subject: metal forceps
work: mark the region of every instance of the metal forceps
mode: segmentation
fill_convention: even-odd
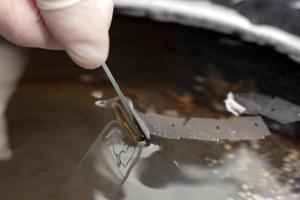
[[[116,116],[119,122],[120,120],[125,127],[126,127],[131,138],[138,143],[142,143],[143,145],[148,146],[150,145],[150,133],[140,116],[136,112],[133,108],[132,102],[126,97],[124,95],[112,74],[108,67],[106,63],[105,62],[102,66],[114,89],[119,98],[120,103],[116,105],[115,110],[118,112]]]

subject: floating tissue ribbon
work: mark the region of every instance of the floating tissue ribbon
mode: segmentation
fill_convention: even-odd
[[[146,114],[141,116],[145,121],[149,128],[151,134],[162,137],[173,139],[178,139],[185,138],[183,139],[202,140],[208,141],[231,140],[247,140],[262,139],[266,136],[271,135],[267,127],[263,121],[261,117],[237,117],[226,119],[195,118],[191,118],[188,120],[181,118],[170,117],[156,114]]]
[[[193,118],[187,119],[156,114],[146,114],[136,111],[131,104],[131,109],[139,116],[139,120],[144,122],[146,125],[150,134],[160,137],[171,139],[183,139],[200,140],[209,141],[230,140],[249,140],[262,139],[266,136],[271,135],[267,127],[261,117],[257,116],[253,117],[235,117],[227,119],[198,118]],[[123,118],[117,117],[121,113],[116,111],[119,103],[119,98],[114,99],[98,102],[100,101],[96,102],[96,105],[109,108],[112,110],[118,120],[122,122]],[[150,140],[151,143],[151,137]]]

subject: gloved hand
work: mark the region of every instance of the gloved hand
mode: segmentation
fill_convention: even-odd
[[[27,47],[35,47],[56,50],[65,50],[72,59],[80,66],[91,69],[100,66],[107,58],[109,46],[109,39],[108,32],[112,18],[113,4],[112,0],[0,0],[0,35],[15,44]]]

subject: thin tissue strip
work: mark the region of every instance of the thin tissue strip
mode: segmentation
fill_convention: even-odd
[[[178,118],[166,116],[155,114],[140,114],[141,116],[147,124],[150,130],[151,134],[161,137],[172,139],[181,139],[181,138],[197,140],[213,141],[226,140],[248,140],[261,139],[271,134],[263,121],[261,117],[236,117],[228,119],[220,119],[198,118],[191,118],[187,120],[183,118]]]

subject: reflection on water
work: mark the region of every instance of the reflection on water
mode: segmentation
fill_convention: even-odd
[[[121,192],[119,192],[119,188],[126,179],[140,156],[141,151],[141,147],[132,144],[124,130],[119,124],[118,122],[113,121],[107,125],[94,144],[87,153],[79,164],[72,177],[71,177],[60,198],[65,199],[80,200],[93,197],[99,200],[99,196],[103,191],[103,198],[110,199],[114,199],[114,197],[117,193],[122,196]]]
[[[86,199],[103,200],[101,199],[124,200],[180,199],[243,200],[269,200],[273,199],[280,200],[288,200],[299,199],[300,183],[300,167],[299,154],[293,150],[285,150],[270,138],[257,142],[220,142],[216,143],[187,140],[173,140],[156,137],[152,138],[153,144],[149,147],[144,147],[139,156],[140,147],[131,146],[126,137],[125,131],[115,123],[111,123],[104,131],[88,153],[70,179],[63,191],[62,199],[67,200]],[[275,159],[278,155],[282,157],[282,162]],[[266,151],[273,148],[273,151]]]

